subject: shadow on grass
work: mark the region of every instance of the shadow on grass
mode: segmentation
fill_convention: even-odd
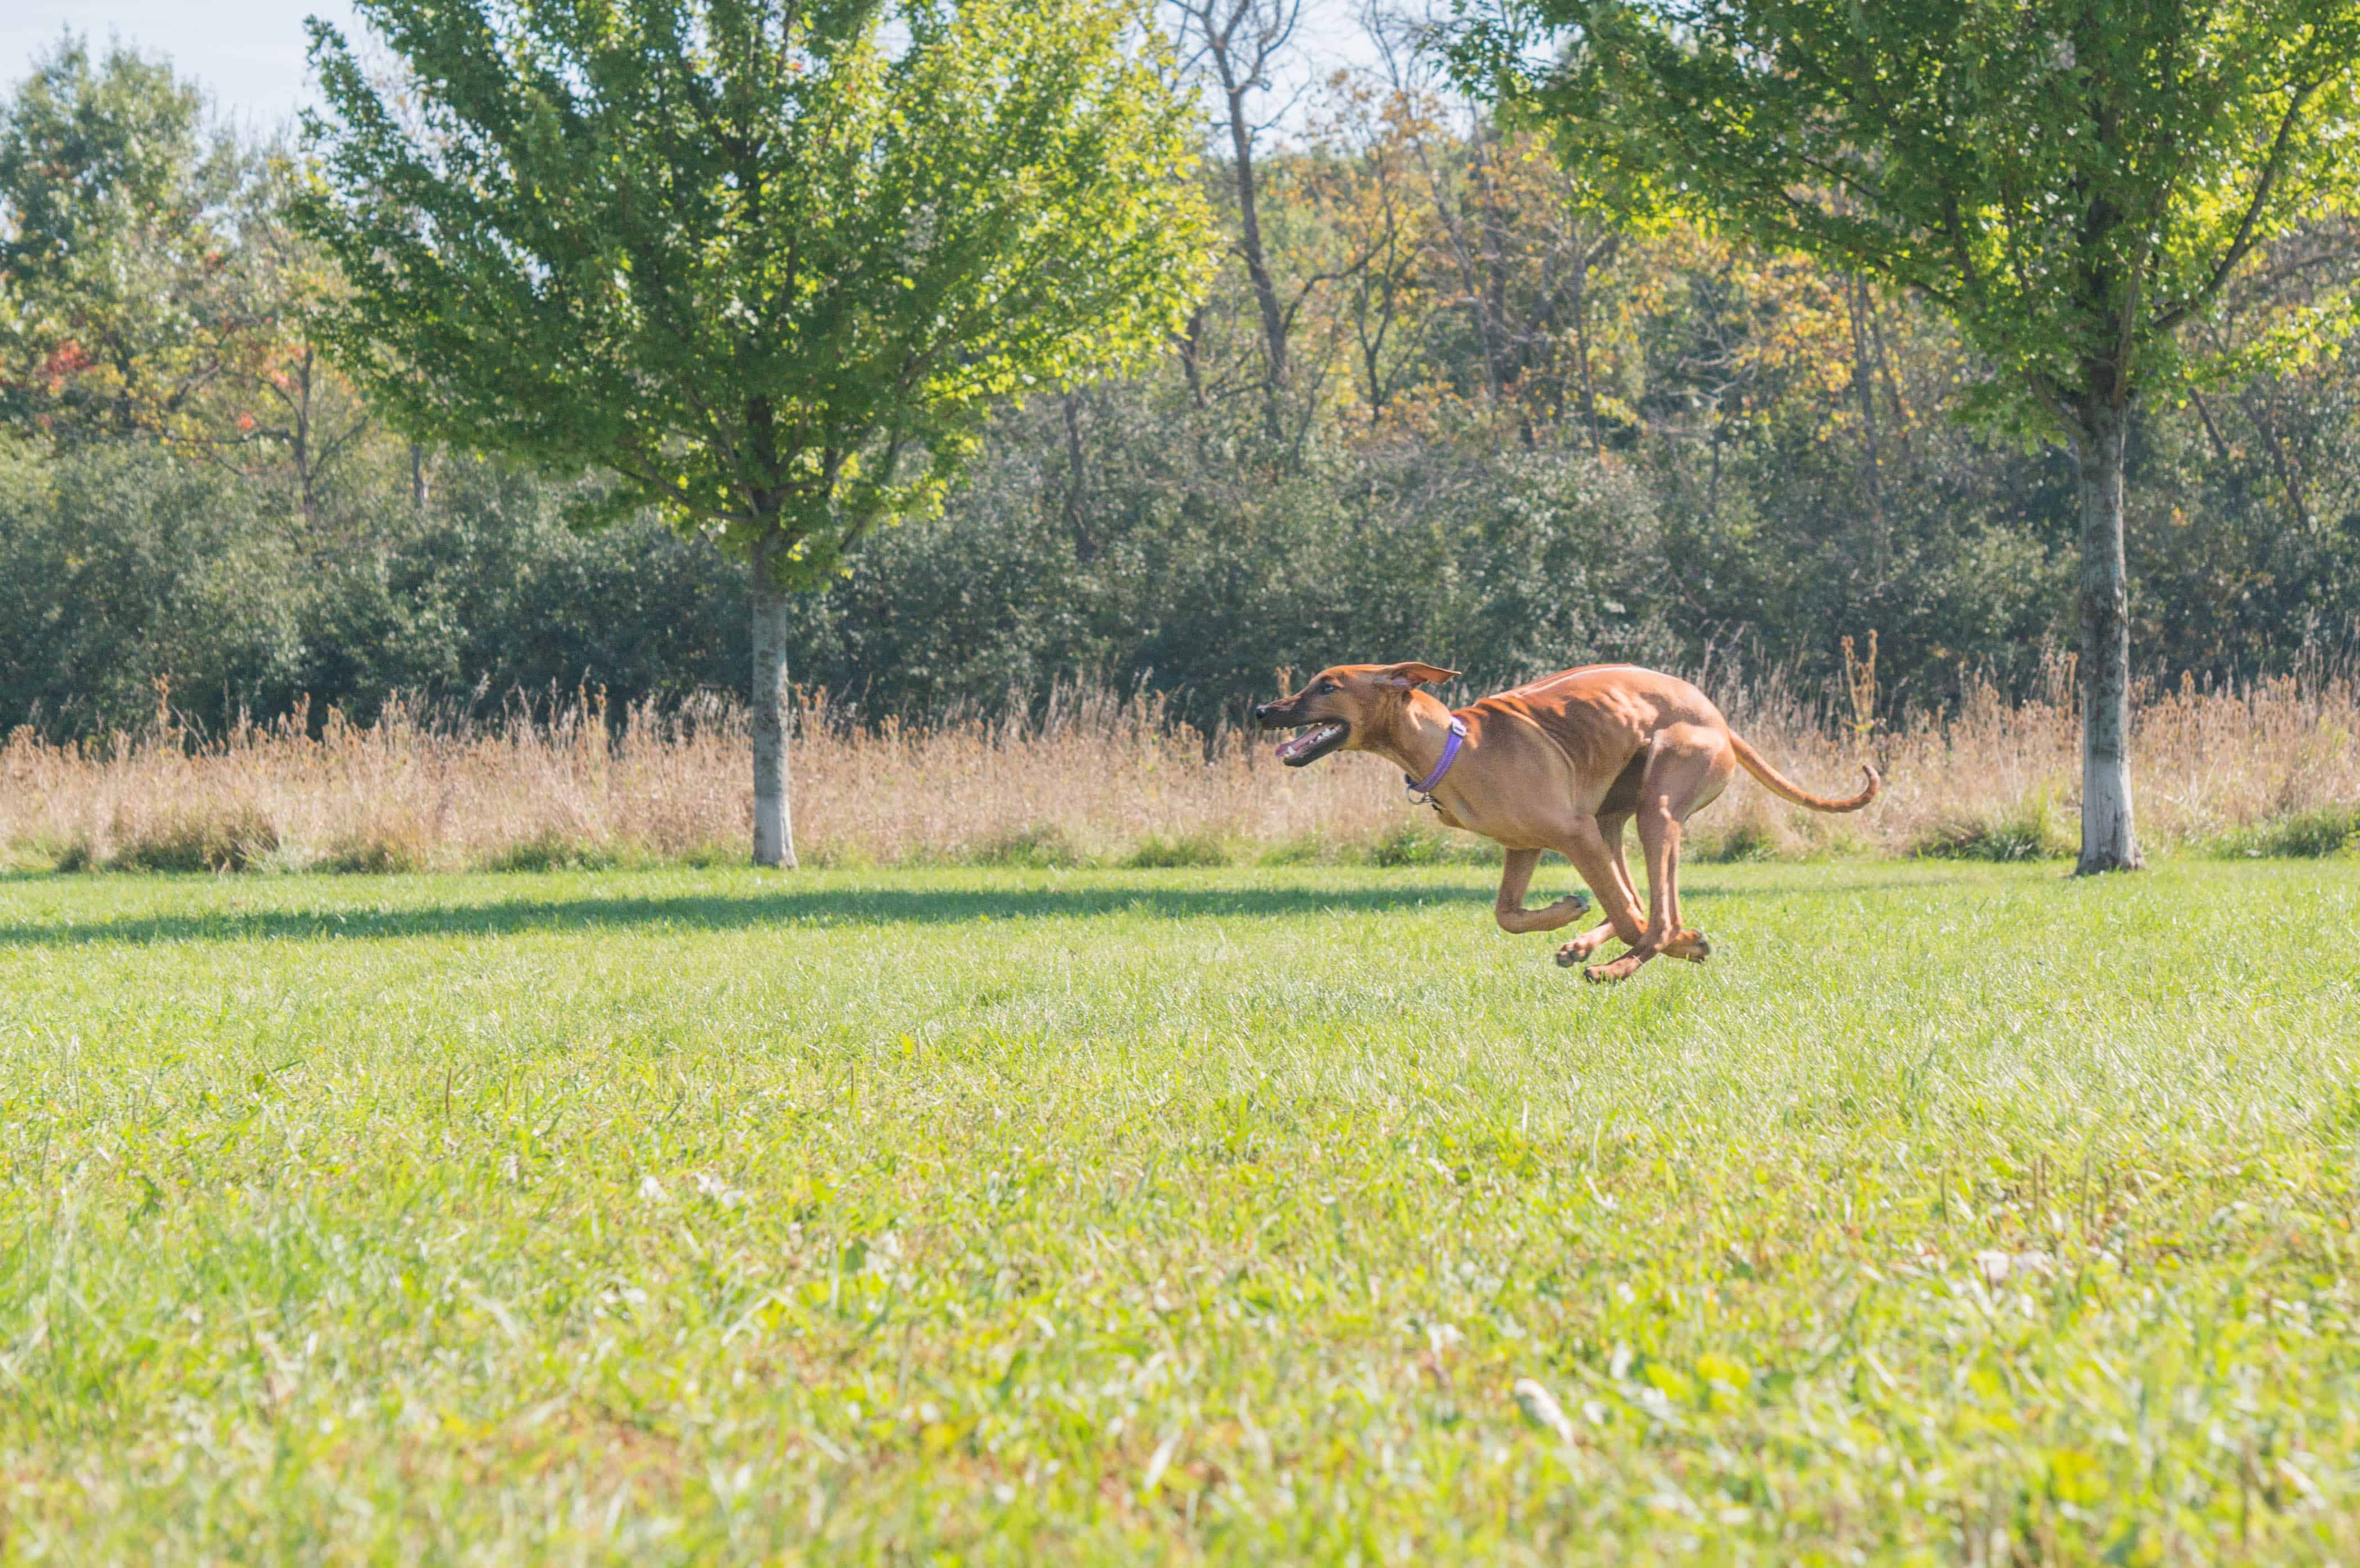
[[[355,939],[497,936],[598,929],[711,931],[875,925],[956,924],[995,919],[1090,918],[1127,912],[1175,920],[1212,917],[1311,916],[1324,912],[1369,914],[1472,900],[1433,887],[1317,889],[1143,889],[1108,886],[1082,888],[908,890],[886,888],[781,891],[747,895],[579,898],[394,908],[321,908],[150,916],[81,924],[0,925],[0,947],[136,944],[179,940]]]
[[[784,888],[746,895],[532,899],[403,908],[333,907],[157,915],[80,923],[20,923],[0,926],[0,948],[196,941],[382,939],[493,937],[580,930],[716,931],[874,925],[951,925],[987,920],[1086,919],[1124,913],[1167,920],[1382,914],[1428,906],[1463,908],[1470,919],[1489,920],[1483,892],[1423,883],[1391,887],[1133,887],[1118,884],[1000,889]],[[1688,898],[1712,901],[1835,895],[1929,886],[1930,878],[1905,881],[1793,881],[1730,886],[1713,880],[1682,890]]]

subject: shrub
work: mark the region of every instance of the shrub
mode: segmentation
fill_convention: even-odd
[[[989,839],[959,858],[968,864],[1028,869],[1071,869],[1086,864],[1088,859],[1056,825],[1037,824]]]
[[[1467,839],[1414,820],[1396,825],[1382,835],[1368,850],[1369,862],[1382,868],[1450,864],[1481,864],[1495,861],[1502,852],[1491,840]]]
[[[417,872],[428,868],[429,857],[425,845],[411,836],[379,833],[341,840],[315,863],[319,870],[340,873],[383,874]]]
[[[2288,816],[2226,838],[2219,847],[2226,854],[2274,858],[2323,858],[2360,847],[2360,807],[2332,806]]]
[[[2055,808],[2050,792],[2043,791],[2027,796],[2007,808],[1983,814],[1961,812],[1943,817],[1919,834],[1911,846],[1910,853],[1923,858],[2002,861],[2020,861],[2066,858],[2078,852],[2078,841]]]
[[[1318,833],[1305,833],[1284,840],[1263,850],[1257,858],[1257,863],[1266,866],[1284,866],[1324,863],[1337,859],[1337,846]]]
[[[1772,827],[1757,817],[1750,814],[1734,821],[1717,838],[1706,838],[1699,846],[1695,858],[1702,861],[1727,863],[1779,859],[1783,850]]]
[[[487,869],[501,872],[602,871],[616,869],[625,859],[617,847],[552,832],[510,846],[487,862]]]
[[[165,872],[241,872],[252,869],[279,848],[275,825],[250,806],[239,806],[218,811],[187,811],[171,814],[126,838],[111,858],[113,866],[122,869]]]
[[[1229,842],[1209,833],[1198,832],[1170,838],[1153,833],[1139,843],[1122,863],[1128,869],[1166,869],[1228,866],[1234,858]]]

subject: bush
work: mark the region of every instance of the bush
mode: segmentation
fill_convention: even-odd
[[[1055,826],[1036,824],[984,842],[958,858],[967,864],[1028,869],[1073,869],[1087,863],[1088,858]]]
[[[1128,869],[1170,869],[1227,866],[1234,858],[1228,841],[1208,833],[1198,832],[1174,838],[1153,834],[1143,839],[1121,863]]]
[[[2068,858],[2078,853],[2078,838],[2060,818],[2049,792],[2044,791],[2027,796],[2009,807],[1989,814],[1957,814],[1941,819],[1918,836],[1909,852],[1922,858],[2010,862]]]
[[[1701,861],[1726,863],[1767,861],[1779,858],[1783,850],[1774,828],[1756,817],[1750,815],[1733,822],[1717,838],[1704,839],[1694,858]]]
[[[1337,858],[1337,846],[1317,833],[1306,833],[1281,842],[1263,850],[1257,858],[1256,863],[1266,866],[1308,865],[1329,862]]]
[[[2288,816],[2225,839],[2218,848],[2224,854],[2261,858],[2322,858],[2360,848],[2360,809],[2345,806],[2333,806]]]
[[[418,872],[428,869],[429,856],[423,844],[412,837],[380,833],[340,841],[315,863],[317,869],[332,872],[360,874],[387,874]]]
[[[604,871],[622,865],[624,857],[615,847],[554,833],[548,833],[508,848],[489,861],[486,869],[502,872]]]
[[[207,729],[223,729],[243,707],[267,714],[281,711],[298,693],[303,574],[260,497],[220,471],[157,447],[126,443],[77,451],[41,465],[13,456],[0,433],[0,716],[54,733],[96,734],[145,723],[155,713],[159,682],[169,684],[175,710]]]
[[[279,849],[276,826],[252,806],[237,806],[216,812],[191,811],[174,814],[125,839],[110,860],[117,869],[168,872],[233,872],[252,870]]]
[[[1369,862],[1382,868],[1450,864],[1482,864],[1496,861],[1502,852],[1492,841],[1456,836],[1415,819],[1399,825],[1381,836],[1368,850]]]

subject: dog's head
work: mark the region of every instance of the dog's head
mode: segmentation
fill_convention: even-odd
[[[1254,708],[1252,717],[1264,729],[1293,729],[1301,732],[1276,748],[1277,757],[1289,767],[1303,767],[1338,750],[1362,749],[1385,731],[1417,685],[1454,679],[1459,673],[1415,661],[1393,664],[1334,666],[1321,672],[1295,695]]]

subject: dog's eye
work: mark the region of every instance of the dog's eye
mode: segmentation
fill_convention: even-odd
[[[1318,693],[1325,694],[1333,693],[1340,689],[1338,684],[1331,679],[1322,682],[1317,689]]]

